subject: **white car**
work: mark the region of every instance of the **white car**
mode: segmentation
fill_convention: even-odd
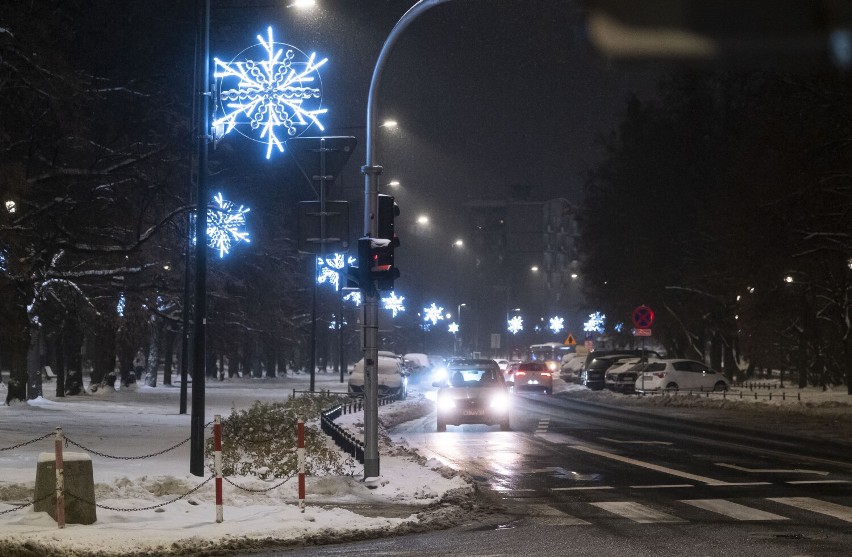
[[[499,360],[495,360],[499,366],[500,370],[505,372],[510,363],[510,361],[505,359],[497,359]]]
[[[635,387],[637,391],[670,390],[709,390],[721,391],[729,389],[730,383],[728,379],[702,362],[693,360],[681,359],[664,359],[647,363],[642,373],[637,377]]]
[[[399,357],[380,354],[378,358],[378,396],[397,396],[403,400],[407,395],[407,387],[408,379]],[[353,370],[350,374],[348,384],[348,391],[350,395],[362,396],[364,391],[364,358],[354,365]]]

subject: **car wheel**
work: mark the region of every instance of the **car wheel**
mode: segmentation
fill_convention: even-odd
[[[679,388],[678,384],[674,382],[670,382],[670,383],[666,385],[666,390],[675,391],[677,391]]]
[[[511,431],[510,423],[509,418],[504,419],[500,424],[500,430],[503,431]]]
[[[715,384],[714,388],[714,391],[726,391],[728,390],[728,386],[725,382],[721,381],[719,381]]]
[[[446,422],[442,420],[438,419],[436,428],[437,432],[446,432]]]

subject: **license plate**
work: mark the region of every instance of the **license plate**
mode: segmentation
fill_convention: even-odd
[[[463,415],[468,416],[480,416],[485,414],[485,410],[483,409],[477,409],[475,410],[465,410],[463,411]]]

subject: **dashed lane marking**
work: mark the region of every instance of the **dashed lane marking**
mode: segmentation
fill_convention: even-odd
[[[816,484],[847,484],[852,482],[845,480],[801,480],[797,481],[786,481],[787,484],[795,485]]]
[[[553,526],[590,525],[591,523],[563,512],[549,505],[537,504],[532,504],[525,506],[528,510],[528,515],[538,524]]]
[[[702,509],[719,514],[741,521],[764,521],[789,520],[786,517],[722,499],[702,499],[698,500],[681,500],[680,502]]]
[[[606,511],[631,520],[638,523],[677,523],[688,522],[679,518],[635,502],[601,502],[590,504]]]
[[[788,498],[768,498],[772,501],[802,509],[822,514],[836,518],[846,522],[852,522],[852,507],[842,505],[807,497],[790,497]]]
[[[662,441],[652,441],[630,440],[619,440],[606,437],[599,437],[599,439],[610,442],[622,444],[629,444],[652,445],[671,445],[674,443]]]

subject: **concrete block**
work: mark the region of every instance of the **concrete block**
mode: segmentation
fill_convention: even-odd
[[[63,452],[65,519],[66,524],[92,524],[97,521],[96,512],[92,462],[89,454],[72,452]],[[56,521],[56,487],[55,456],[54,452],[44,452],[39,455],[36,474],[34,503],[34,510],[38,512],[46,512]]]

